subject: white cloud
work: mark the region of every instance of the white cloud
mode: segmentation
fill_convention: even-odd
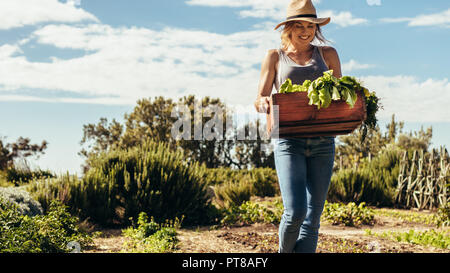
[[[352,59],[351,60],[347,62],[342,64],[342,68],[343,74],[347,74],[353,71],[357,70],[366,69],[374,67],[374,65],[366,64],[361,64],[356,61]]]
[[[19,53],[23,53],[21,49],[16,45],[12,45],[7,44],[0,46],[0,59],[2,58],[6,58],[11,56],[14,54]]]
[[[364,24],[368,23],[368,20],[363,18],[354,17],[352,13],[347,11],[337,12],[331,10],[327,10],[320,13],[320,17],[331,17],[331,19],[330,23],[333,23],[338,25],[342,27],[345,27],[357,25]]]
[[[244,9],[238,13],[243,17],[270,18],[278,21],[286,17],[286,9],[290,1],[291,0],[190,0],[185,2],[187,3],[185,4],[198,6],[221,7],[244,8],[250,8],[248,9]]]
[[[389,119],[393,113],[398,119],[409,122],[450,122],[450,109],[447,104],[450,99],[450,84],[447,78],[443,79],[428,79],[422,82],[415,77],[399,75],[391,77],[381,76],[371,76],[361,77],[364,86],[368,87],[371,91],[375,91],[380,98],[385,110],[381,110],[378,117],[382,119]]]
[[[185,2],[189,5],[194,5],[216,7],[250,8],[239,11],[239,14],[243,17],[268,18],[272,19],[278,22],[282,20],[286,17],[286,10],[290,0],[190,0]],[[368,23],[367,19],[355,17],[351,12],[347,11],[338,12],[330,10],[323,10],[317,9],[318,17],[331,17],[331,22],[343,27]],[[312,1],[316,4],[320,4],[320,1]]]
[[[366,1],[368,5],[372,6],[376,5],[374,6],[380,6],[381,4],[381,0],[368,0]]]
[[[67,0],[67,3],[71,4],[75,6],[80,6],[81,4],[81,0]]]
[[[384,18],[380,19],[382,22],[393,23],[408,22],[408,26],[441,26],[446,28],[450,27],[450,9],[446,9],[448,10],[437,13],[424,15],[419,15],[415,17],[388,18]]]
[[[198,31],[190,31],[174,28],[168,28],[158,31],[142,28],[115,28],[105,25],[94,24],[89,26],[79,27],[64,25],[50,25],[35,31],[30,40],[65,48],[83,49],[88,51],[88,55],[68,60],[53,58],[51,63],[30,62],[22,54],[19,45],[4,45],[0,47],[0,100],[22,100],[135,105],[136,99],[163,95],[167,98],[176,98],[190,94],[194,94],[199,97],[207,96],[220,98],[230,106],[243,105],[251,108],[257,93],[260,64],[268,48],[276,48],[280,42],[278,33],[263,29],[225,35]],[[385,109],[380,112],[379,118],[389,119],[393,112],[400,120],[420,122],[450,122],[450,111],[444,102],[450,101],[450,84],[447,79],[429,79],[423,82],[412,76],[371,76],[361,77],[365,86],[374,91],[381,97]],[[56,91],[54,97],[40,97],[38,90],[33,94],[19,92],[23,90],[36,90],[40,89],[79,93],[79,97],[58,96]],[[354,60],[343,64],[344,71],[368,68],[372,65],[361,64]]]
[[[33,25],[45,22],[60,22],[71,23],[83,21],[93,21],[98,22],[99,20],[93,15],[80,8],[77,8],[76,1],[72,0],[65,3],[62,3],[57,0],[0,0],[0,29],[8,29],[20,27],[27,25]]]
[[[137,99],[162,95],[174,99],[191,93],[199,97],[207,96],[220,98],[229,105],[245,105],[251,108],[256,95],[260,72],[260,63],[269,48],[278,48],[280,40],[279,33],[272,30],[270,25],[262,25],[254,30],[224,35],[215,33],[174,28],[166,28],[160,31],[145,28],[129,27],[116,28],[106,25],[96,24],[73,26],[61,24],[42,27],[29,36],[15,44],[7,44],[0,47],[0,101],[23,100],[134,105]],[[366,86],[378,93],[386,110],[380,112],[380,118],[389,118],[393,112],[400,120],[411,121],[436,121],[450,122],[449,108],[442,103],[450,100],[450,85],[447,79],[431,79],[421,82],[417,78],[405,76],[367,76],[362,78]],[[31,62],[24,56],[21,47],[30,43],[50,45],[63,49],[85,50],[87,55],[66,60],[52,57],[50,62]],[[343,71],[371,68],[369,64],[361,64],[354,60],[343,64]],[[39,90],[54,90],[55,97],[41,96]],[[68,92],[79,94],[79,96],[67,97]],[[58,96],[58,91],[65,92],[65,96]]]
[[[22,55],[16,56],[20,49],[19,45],[5,45],[0,48],[0,95],[5,99],[20,98],[20,90],[56,90],[79,93],[84,99],[72,98],[72,100],[112,104],[118,103],[133,105],[138,98],[163,95],[174,98],[190,94],[204,96],[219,97],[230,103],[238,104],[246,102],[251,104],[256,96],[259,76],[259,67],[263,57],[269,48],[276,48],[279,44],[279,33],[268,29],[262,29],[225,35],[200,31],[189,31],[181,29],[169,28],[158,31],[142,28],[114,28],[107,25],[92,24],[87,26],[48,25],[35,31],[23,44],[34,42],[55,46],[64,49],[87,50],[87,55],[67,60],[52,57],[50,62],[30,62]],[[36,95],[30,97],[29,92],[24,99],[39,99],[39,91],[35,91]],[[54,101],[59,102],[64,100],[55,94]]]

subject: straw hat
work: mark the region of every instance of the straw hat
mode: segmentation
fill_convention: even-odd
[[[278,24],[275,28],[275,30],[282,25],[286,24],[287,22],[294,21],[300,21],[298,20],[306,21],[317,24],[321,26],[328,24],[330,21],[330,17],[322,18],[317,18],[316,10],[313,5],[311,0],[292,0],[287,9],[287,16],[286,20]]]

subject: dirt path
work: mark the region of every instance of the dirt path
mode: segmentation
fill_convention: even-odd
[[[321,223],[317,252],[322,253],[337,252],[344,253],[367,252],[379,252],[386,253],[390,252],[415,253],[440,253],[445,252],[450,254],[450,250],[393,241],[378,237],[366,235],[365,229],[369,229],[373,232],[381,233],[385,231],[397,231],[406,232],[410,230],[420,231],[434,229],[433,226],[403,221],[392,217],[376,216],[376,224],[372,226],[353,227],[335,226],[328,223]],[[195,229],[179,229],[178,234],[179,243],[176,252],[181,253],[276,253],[278,246],[278,226],[271,224],[255,224],[248,226],[216,229],[210,230],[208,226]],[[106,230],[101,237],[95,239],[95,248],[86,252],[120,252],[125,239],[121,234],[121,230]]]

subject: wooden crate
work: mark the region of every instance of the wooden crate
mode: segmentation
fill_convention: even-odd
[[[308,105],[309,99],[306,92],[280,93],[275,93],[270,96],[270,112],[267,116],[267,131],[269,136],[273,138],[282,137],[305,137],[328,136],[334,136],[348,134],[354,131],[366,118],[366,112],[365,97],[362,91],[357,93],[357,101],[352,109],[345,101],[332,101],[328,108],[318,110],[316,105]]]

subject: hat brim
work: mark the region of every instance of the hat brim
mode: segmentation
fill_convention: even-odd
[[[296,21],[305,21],[317,24],[320,26],[323,26],[329,23],[331,19],[330,17],[322,18],[310,18],[304,17],[302,18],[295,18],[284,21],[278,24],[275,28],[275,30],[279,28],[281,26],[289,22]]]

